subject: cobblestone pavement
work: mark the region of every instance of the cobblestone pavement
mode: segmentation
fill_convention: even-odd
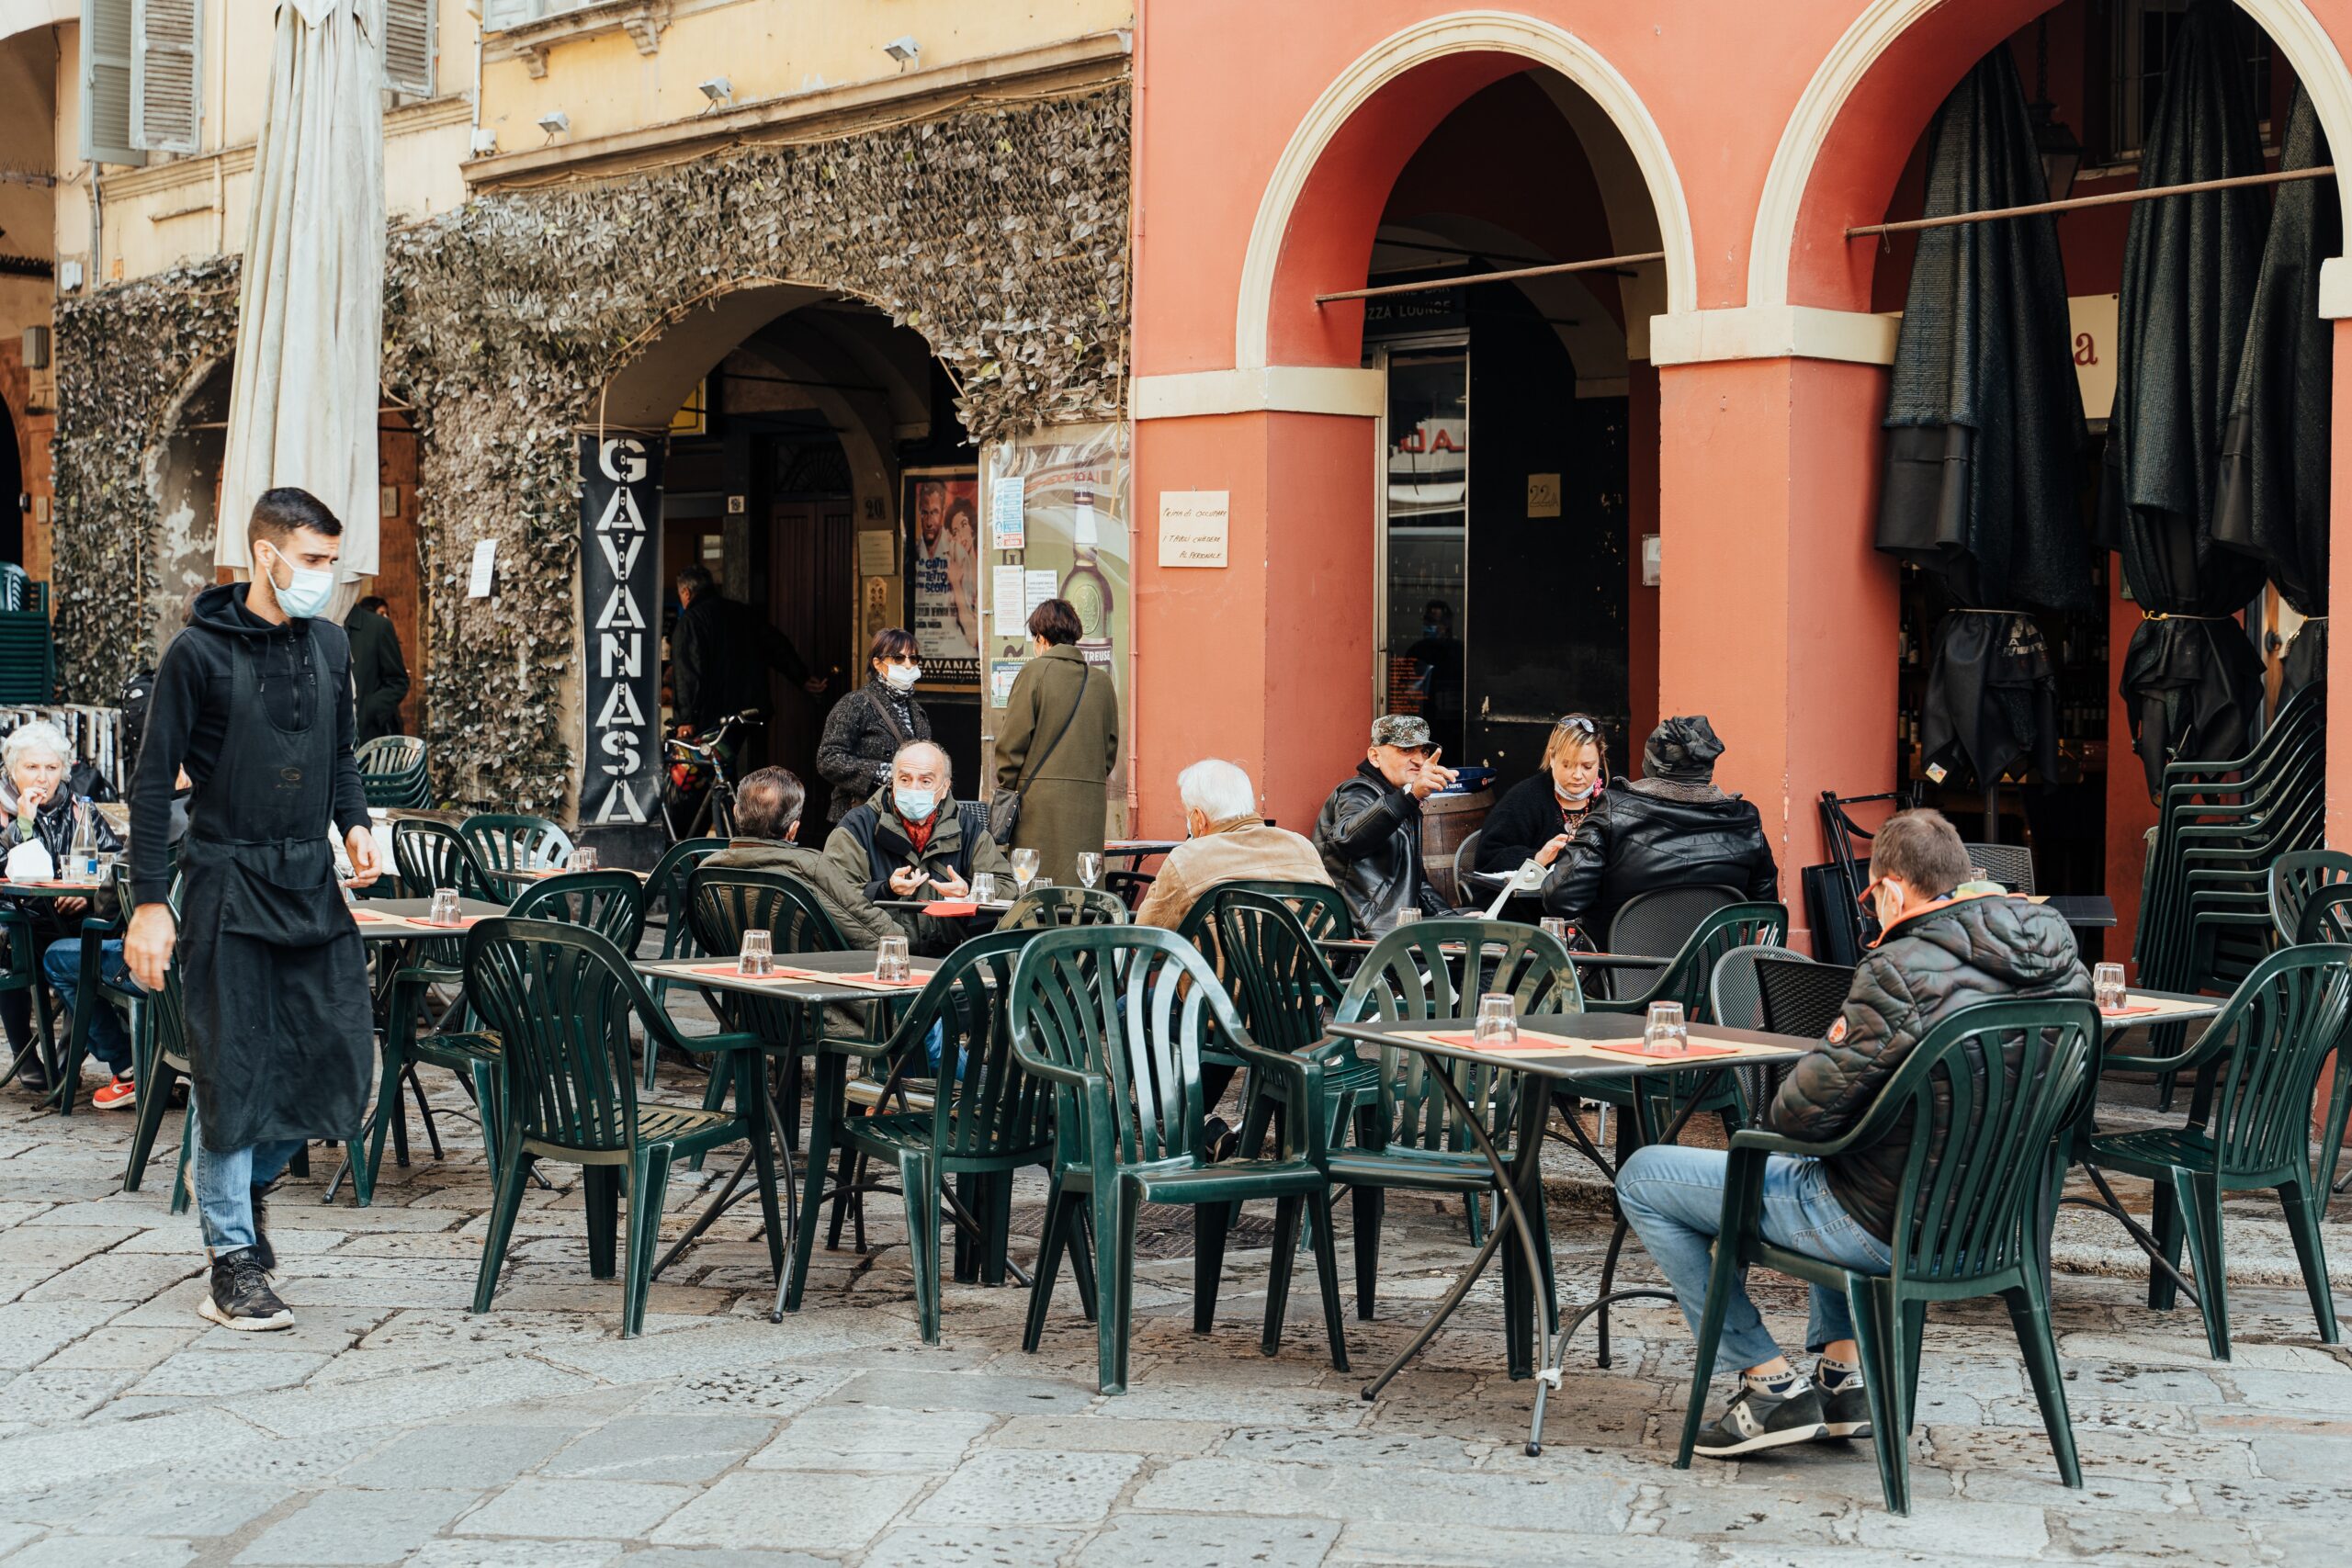
[[[619,1286],[589,1280],[577,1187],[532,1192],[495,1312],[469,1315],[489,1187],[477,1144],[445,1120],[449,1156],[388,1176],[373,1209],[320,1203],[332,1152],[271,1206],[294,1332],[241,1337],[200,1322],[195,1223],[167,1213],[168,1146],[141,1193],[119,1193],[128,1116],[35,1117],[14,1089],[0,1097],[0,1546],[10,1565],[367,1564],[783,1568],[820,1563],[1188,1568],[1227,1564],[1890,1564],[1907,1562],[2340,1562],[2352,1509],[2352,1357],[2321,1346],[2257,1202],[2238,1205],[2249,1279],[2233,1289],[2236,1359],[2209,1361],[2192,1311],[2151,1314],[2113,1253],[2070,1213],[2065,1252],[2110,1274],[2062,1273],[2056,1312],[2087,1488],[2061,1486],[1997,1303],[1930,1318],[1908,1520],[1883,1512],[1867,1448],[1812,1447],[1767,1461],[1677,1472],[1668,1461],[1689,1370],[1689,1339],[1670,1309],[1623,1313],[1614,1367],[1595,1369],[1589,1335],[1577,1347],[1541,1458],[1521,1451],[1531,1387],[1502,1376],[1498,1290],[1486,1289],[1377,1403],[1357,1396],[1466,1256],[1460,1210],[1392,1199],[1379,1321],[1349,1323],[1353,1377],[1329,1369],[1305,1260],[1280,1355],[1256,1353],[1265,1250],[1230,1255],[1216,1334],[1190,1332],[1190,1264],[1180,1235],[1142,1266],[1132,1393],[1095,1394],[1093,1338],[1066,1286],[1039,1355],[1018,1349],[1025,1291],[947,1285],[941,1348],[918,1343],[897,1200],[872,1214],[869,1254],[820,1252],[807,1311],[773,1326],[763,1251],[732,1215],[655,1288],[645,1337],[618,1339]],[[1594,1288],[1607,1229],[1565,1173],[1555,1192],[1561,1289],[1571,1303]],[[1785,1343],[1802,1339],[1802,1296],[1785,1284],[1758,1290]],[[673,1235],[717,1175],[673,1183]],[[1014,1224],[1033,1232],[1042,1189],[1027,1189]],[[2337,1269],[2352,1257],[2338,1202]]]

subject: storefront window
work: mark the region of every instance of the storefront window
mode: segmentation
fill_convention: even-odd
[[[1429,720],[1434,739],[1453,757],[1461,757],[1466,676],[1464,654],[1468,464],[1466,350],[1460,347],[1395,351],[1389,356],[1385,622],[1381,641],[1383,712],[1421,714]]]

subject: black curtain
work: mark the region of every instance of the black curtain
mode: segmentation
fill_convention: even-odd
[[[1983,787],[2038,743],[2045,773],[2054,770],[2054,670],[2040,631],[2023,609],[2093,607],[2090,547],[2079,513],[2075,478],[2085,431],[2071,346],[2063,263],[2054,220],[2045,215],[1923,231],[1910,281],[1886,412],[1886,467],[1874,544],[1931,573],[1958,609],[1939,622],[1929,671],[1921,740],[1931,772],[1963,760]],[[1932,217],[2037,203],[2046,199],[2044,177],[2014,58],[2004,45],[1983,58],[1940,107],[1929,130],[1925,216]]]
[[[2127,583],[2144,617],[2127,649],[2120,686],[2152,796],[2159,791],[2166,761],[2233,757],[2246,750],[2260,706],[2262,663],[2235,616],[2262,586],[2263,566],[2251,556],[2221,547],[2212,526],[2225,409],[2236,387],[2262,257],[2269,199],[2258,186],[2142,201],[2132,208],[2120,292],[2117,384],[2099,502],[2102,540],[2120,552]],[[2176,38],[2156,116],[2143,145],[2143,188],[2259,174],[2264,166],[2257,120],[2244,80],[2233,6],[2226,0],[2194,0]]]
[[[2307,618],[2327,615],[2330,450],[2334,323],[2319,314],[2321,264],[2342,251],[2342,217],[2336,181],[2323,176],[2278,186],[2233,395],[2224,425],[2213,531],[2217,543],[2256,559],[2290,605]],[[2279,166],[2288,170],[2321,167],[2332,160],[2314,109],[2299,85],[2290,113]],[[2325,621],[2314,618],[2290,646],[2283,673],[2288,691],[2324,677]]]

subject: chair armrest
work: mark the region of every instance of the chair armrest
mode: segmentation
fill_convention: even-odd
[[[1223,1046],[1251,1068],[1291,1082],[1296,1093],[1296,1114],[1283,1117],[1283,1156],[1319,1159],[1326,1155],[1324,1061],[1311,1055],[1294,1055],[1261,1047],[1237,1030],[1227,1038]],[[1304,1148],[1299,1145],[1299,1133],[1305,1133]]]
[[[1759,1155],[1781,1155],[1796,1157],[1823,1158],[1844,1153],[1860,1140],[1866,1131],[1874,1131],[1870,1124],[1873,1118],[1866,1117],[1838,1138],[1826,1143],[1812,1143],[1760,1129],[1744,1129],[1734,1134],[1730,1145],[1733,1152],[1753,1151]]]

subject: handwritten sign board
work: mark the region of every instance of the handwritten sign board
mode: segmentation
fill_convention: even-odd
[[[1159,565],[1164,568],[1223,568],[1228,564],[1229,491],[1162,491],[1159,500]]]

